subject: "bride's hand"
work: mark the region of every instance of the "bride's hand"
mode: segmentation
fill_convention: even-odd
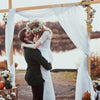
[[[22,42],[21,47],[23,50],[26,44],[24,43],[23,44]]]

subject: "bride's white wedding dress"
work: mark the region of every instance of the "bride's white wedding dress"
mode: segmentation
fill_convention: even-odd
[[[41,51],[42,55],[48,62],[52,63],[52,59],[53,60],[51,51],[50,46],[52,36],[51,35],[48,31],[45,31],[40,38],[36,43],[35,45],[36,45],[38,41],[38,44],[40,41],[41,45],[38,49]],[[51,76],[51,75],[50,71],[48,71],[41,66],[41,70],[42,76],[45,81],[44,83],[44,87],[43,100],[55,100],[55,95],[52,81]]]

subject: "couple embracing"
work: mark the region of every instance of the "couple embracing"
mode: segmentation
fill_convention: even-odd
[[[18,35],[19,39],[23,42],[21,46],[24,48],[24,56],[27,63],[27,69],[25,77],[25,79],[30,86],[32,87],[33,99],[34,100],[55,100],[55,96],[53,86],[51,77],[50,70],[52,67],[51,65],[52,61],[52,56],[50,48],[50,46],[52,35],[52,31],[41,23],[40,21],[35,21],[33,22],[27,23],[25,28],[20,31]]]

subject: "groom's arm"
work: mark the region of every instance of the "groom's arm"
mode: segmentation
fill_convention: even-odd
[[[52,67],[50,63],[48,63],[48,61],[42,56],[40,51],[37,49],[32,50],[34,49],[32,49],[30,53],[31,53],[31,55],[32,59],[33,59],[39,63],[41,65],[47,70],[53,69],[52,68]]]

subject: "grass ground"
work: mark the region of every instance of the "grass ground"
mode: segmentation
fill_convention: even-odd
[[[64,81],[64,82],[69,81],[67,83],[72,81],[74,81],[75,82],[77,77],[77,72],[69,72],[65,71],[67,72],[51,72],[52,79],[55,84],[58,80],[59,81],[58,84]],[[20,84],[26,84],[25,80],[24,82],[23,79],[24,81],[24,76],[26,71],[22,70],[16,70],[16,84],[22,85]],[[69,84],[75,86],[75,83],[72,82],[72,84]],[[66,83],[65,83],[65,84],[66,84]]]
[[[73,98],[75,94],[75,89],[76,79],[77,73],[75,72],[51,72],[52,79],[55,93],[56,97],[56,100],[74,100],[74,98]],[[17,100],[24,100],[26,98],[27,98],[26,100],[28,100],[28,97],[31,98],[32,98],[31,90],[30,85],[29,87],[24,79],[25,73],[25,71],[20,70],[22,71],[17,70],[16,73],[16,84],[18,88],[18,97],[19,99]],[[72,99],[64,99],[68,97],[72,97]]]

